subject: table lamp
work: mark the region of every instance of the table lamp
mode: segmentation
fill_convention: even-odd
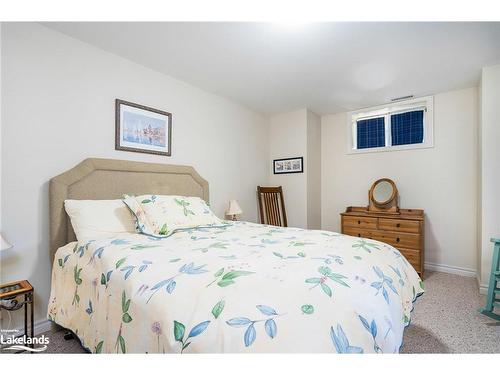
[[[226,212],[226,216],[230,216],[231,218],[231,220],[236,221],[236,215],[239,215],[243,213],[243,212],[238,203],[236,200],[231,200],[230,199],[228,208]]]
[[[5,240],[1,234],[0,235],[0,251],[6,250],[10,248],[12,248],[12,246],[9,242]]]

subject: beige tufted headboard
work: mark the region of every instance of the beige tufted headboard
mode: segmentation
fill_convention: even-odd
[[[160,164],[107,159],[88,158],[73,168],[51,179],[49,191],[50,225],[50,252],[52,260],[57,249],[76,239],[69,219],[64,208],[64,200],[69,199],[119,199],[124,194],[154,194],[175,195],[198,196],[209,202],[209,189],[208,182],[199,175],[193,167],[187,166]]]

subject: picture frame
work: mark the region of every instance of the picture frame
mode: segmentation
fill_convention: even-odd
[[[119,99],[115,99],[115,148],[116,150],[171,156],[172,113]]]
[[[295,157],[293,158],[289,158],[277,159],[273,160],[273,173],[276,174],[302,173],[304,172],[303,157]]]

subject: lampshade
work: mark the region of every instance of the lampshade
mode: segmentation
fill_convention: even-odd
[[[8,249],[12,247],[12,246],[9,242],[5,240],[1,234],[0,235],[0,251]]]
[[[228,208],[226,212],[226,215],[238,215],[243,213],[241,212],[243,212],[238,203],[236,200],[231,200],[230,199]]]

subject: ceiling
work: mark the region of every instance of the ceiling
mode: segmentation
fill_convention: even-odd
[[[409,95],[419,96],[478,85],[481,67],[500,63],[500,23],[314,23],[306,24],[242,23],[169,23],[122,23],[92,23],[79,22],[75,23],[44,23],[44,25],[153,69],[233,100],[259,112],[270,114],[306,107],[319,114],[335,113],[388,102],[391,98]]]

